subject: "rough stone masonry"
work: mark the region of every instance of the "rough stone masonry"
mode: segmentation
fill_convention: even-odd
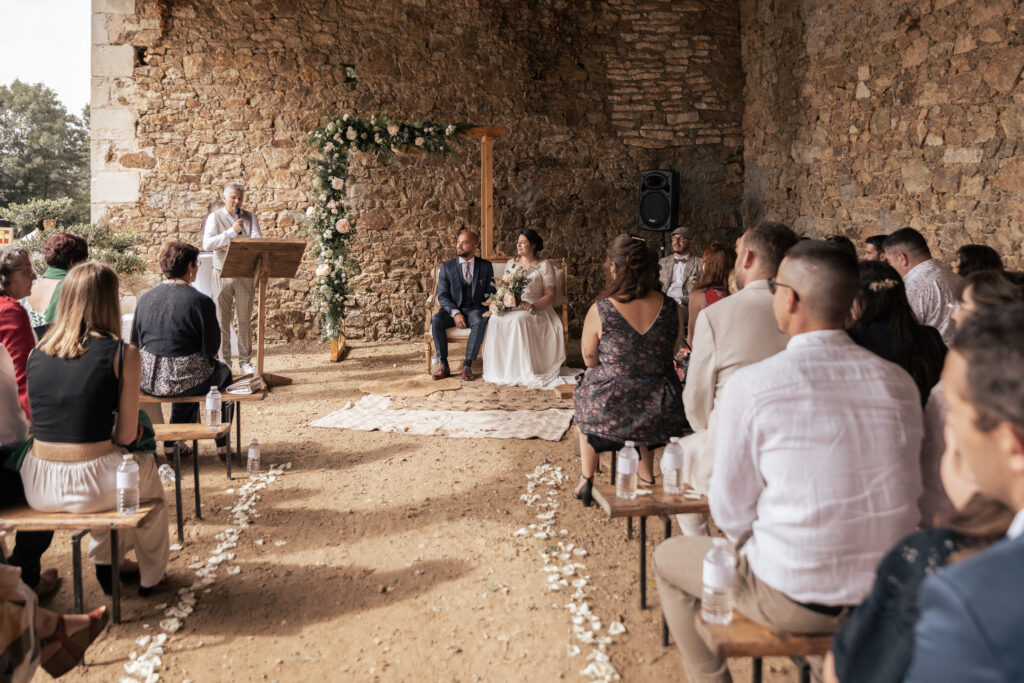
[[[636,228],[637,177],[643,168],[674,168],[681,174],[681,218],[704,231],[700,246],[713,239],[733,240],[743,226],[764,218],[780,219],[815,237],[840,232],[858,238],[904,225],[920,228],[947,262],[958,245],[970,241],[992,244],[1018,268],[1024,219],[1024,91],[1022,87],[1024,6],[1011,0],[847,3],[843,0],[555,0],[551,2],[470,0],[281,0],[202,2],[196,0],[93,0],[93,218],[150,235],[148,255],[174,236],[198,242],[202,220],[224,181],[241,180],[269,236],[294,236],[296,214],[309,204],[304,139],[326,111],[390,114],[412,120],[465,121],[509,129],[495,144],[496,243],[507,254],[519,229],[530,226],[546,237],[548,257],[567,257],[580,288],[572,294],[572,324],[576,326],[601,285],[604,246],[612,235]],[[361,270],[347,323],[351,338],[415,338],[422,332],[430,266],[451,253],[454,232],[479,225],[479,152],[469,140],[456,159],[436,160],[410,155],[387,167],[360,158],[348,194],[357,216],[356,254]],[[316,334],[306,300],[313,266],[306,262],[296,280],[272,282],[269,338],[282,342]]]

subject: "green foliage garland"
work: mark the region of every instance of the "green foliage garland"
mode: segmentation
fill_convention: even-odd
[[[324,125],[310,133],[306,145],[316,153],[308,159],[312,179],[312,205],[307,209],[302,233],[313,241],[311,251],[317,262],[315,281],[310,290],[311,309],[318,313],[322,341],[337,338],[342,332],[342,324],[345,317],[345,297],[352,292],[352,279],[358,267],[350,252],[350,241],[357,226],[348,206],[345,190],[349,177],[349,165],[356,151],[374,156],[380,162],[387,162],[399,152],[419,151],[436,156],[447,156],[461,140],[461,133],[473,126],[466,124],[445,125],[428,122],[401,123],[385,115],[366,118],[345,114],[330,116]]]

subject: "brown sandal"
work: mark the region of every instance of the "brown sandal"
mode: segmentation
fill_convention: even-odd
[[[40,650],[57,641],[63,646],[45,661],[41,663],[44,669],[55,678],[59,677],[68,672],[83,660],[85,651],[88,647],[104,629],[110,619],[105,605],[89,613],[89,626],[78,631],[73,636],[68,636],[66,629],[65,615],[60,615],[57,627],[53,634],[41,641]]]

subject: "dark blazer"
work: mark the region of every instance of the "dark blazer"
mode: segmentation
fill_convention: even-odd
[[[923,582],[919,600],[921,616],[916,628],[913,658],[905,679],[906,683],[976,683],[1024,681],[1024,593],[1020,590],[1024,573],[1024,535],[1012,540],[1003,540],[977,555],[945,568]]]
[[[442,309],[449,312],[453,309],[474,308],[483,307],[484,299],[490,294],[495,292],[493,266],[490,261],[478,257],[474,257],[473,272],[473,285],[470,299],[464,302],[463,291],[464,279],[458,256],[443,263],[439,271],[437,293],[438,301]]]

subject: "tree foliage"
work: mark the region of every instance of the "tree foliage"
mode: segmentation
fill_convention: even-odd
[[[62,217],[68,222],[88,220],[89,204],[89,144],[87,107],[80,117],[68,113],[53,90],[42,84],[30,85],[16,80],[9,86],[0,85],[0,206],[56,197],[70,197],[73,203],[69,212]]]
[[[72,210],[73,200],[68,197],[61,197],[56,199],[33,199],[23,204],[11,203],[6,207],[0,209],[0,219],[8,221],[17,226],[38,226],[43,219],[54,219],[59,220]]]
[[[20,245],[27,247],[32,254],[33,267],[40,273],[44,272],[43,252],[46,240],[57,232],[65,232],[82,236],[88,243],[90,260],[101,261],[109,264],[120,274],[129,274],[142,272],[146,268],[147,262],[135,253],[134,247],[145,241],[145,236],[134,233],[115,232],[109,225],[80,223],[66,227],[60,227],[53,231],[38,231],[20,240]]]

